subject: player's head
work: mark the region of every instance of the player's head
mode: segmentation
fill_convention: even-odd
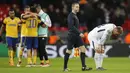
[[[24,12],[26,13],[30,12],[30,5],[29,7],[28,5],[24,7]]]
[[[12,18],[16,17],[15,16],[15,11],[12,9],[10,9],[9,12],[9,16]]]
[[[38,14],[39,13],[41,9],[42,9],[40,5],[39,4],[36,6],[36,10]]]
[[[80,7],[79,4],[80,3],[74,2],[76,3],[72,3],[72,11],[77,12],[75,13],[79,12]]]
[[[118,27],[114,28],[113,33],[113,35],[118,36],[123,33],[123,28],[120,26],[116,26]]]

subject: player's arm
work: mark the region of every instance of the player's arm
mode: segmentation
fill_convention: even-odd
[[[26,19],[35,15],[31,13],[28,14],[22,14],[21,17],[22,19]]]
[[[1,36],[4,30],[5,24],[2,24],[0,31],[0,36]]]
[[[110,30],[108,30],[106,29],[103,34],[103,35],[99,41],[100,46],[101,45],[105,45],[104,44],[107,38],[110,38],[108,37]]]
[[[78,34],[79,36],[80,34],[80,33],[78,29],[74,26],[74,22],[73,17],[71,14],[68,18],[68,25],[71,30],[72,31]]]
[[[0,30],[0,36],[1,36],[4,30],[5,24],[7,23],[7,19],[5,18],[3,21],[3,23]]]
[[[41,21],[46,25],[49,27],[51,27],[52,26],[50,18],[47,14],[45,18],[43,18],[40,16],[41,17]]]

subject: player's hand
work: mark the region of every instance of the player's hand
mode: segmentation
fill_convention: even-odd
[[[95,49],[96,52],[99,53],[104,53],[104,46],[102,45],[98,45]]]
[[[42,24],[42,27],[45,28],[47,26],[44,24]]]
[[[31,14],[33,12],[27,12],[24,14]]]
[[[37,16],[37,14],[35,13],[30,13],[30,15],[31,17],[36,18]]]
[[[84,35],[83,33],[82,33],[80,33],[80,37],[82,37],[83,39]]]
[[[33,16],[38,16],[38,14],[36,13],[32,13]]]

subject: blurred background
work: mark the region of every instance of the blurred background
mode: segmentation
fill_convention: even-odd
[[[120,37],[118,40],[113,40],[107,41],[107,44],[110,44],[114,49],[116,46],[116,50],[114,52],[110,51],[107,53],[105,54],[107,54],[110,52],[109,56],[129,56],[130,54],[129,48],[130,40],[130,0],[0,0],[0,25],[2,25],[3,19],[8,16],[8,10],[12,8],[15,10],[17,18],[18,17],[20,17],[23,12],[23,9],[25,5],[30,5],[32,9],[33,8],[37,5],[35,4],[41,4],[43,11],[49,14],[50,18],[52,22],[52,26],[53,27],[49,28],[49,32],[48,45],[65,45],[67,42],[67,30],[68,32],[67,25],[67,17],[69,13],[71,10],[71,3],[74,2],[79,2],[80,4],[80,12],[78,13],[78,17],[80,21],[80,31],[84,33],[85,37],[83,39],[86,45],[89,44],[87,37],[89,31],[90,31],[95,27],[102,24],[109,23],[113,23],[118,26],[122,26],[124,30],[124,32]],[[1,44],[6,42],[4,35],[5,37],[4,33],[3,35],[0,40],[1,40],[2,43]],[[124,49],[121,48],[126,48],[126,50]],[[124,53],[120,53],[124,51]],[[3,44],[2,46],[4,47]],[[115,44],[116,43],[118,44]],[[108,48],[108,45],[107,46]],[[118,51],[119,50],[121,51]],[[59,53],[58,54],[59,56]]]

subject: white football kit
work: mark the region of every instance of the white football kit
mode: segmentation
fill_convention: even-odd
[[[90,31],[88,35],[88,39],[90,43],[90,48],[95,49],[97,49],[94,47],[97,47],[99,45],[104,45],[105,41],[110,38],[110,37],[112,34],[113,29],[116,28],[116,25],[112,24],[102,24],[104,25],[100,25],[96,27],[91,31]]]
[[[90,48],[93,49],[99,49],[99,45],[104,45],[104,44],[108,38],[109,40],[111,36],[114,29],[115,27],[116,29],[116,25],[109,23],[111,24],[107,24],[101,25],[96,27],[91,31],[90,32],[88,35],[88,39],[90,43]],[[103,53],[101,53],[95,52],[94,58],[97,71],[98,70],[105,70],[102,66],[104,55],[103,57]],[[101,48],[102,50],[105,48]]]

